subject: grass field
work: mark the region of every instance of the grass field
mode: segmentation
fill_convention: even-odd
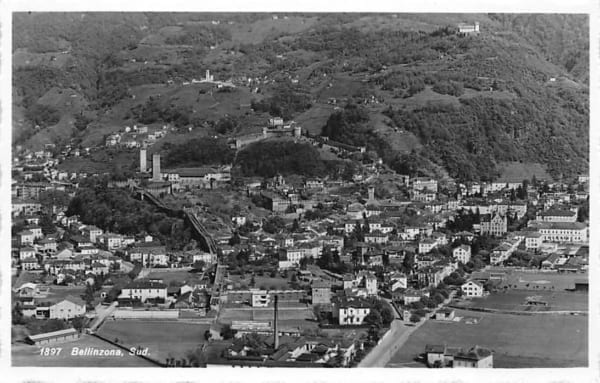
[[[501,288],[505,285],[508,285],[516,289],[528,289],[536,292],[546,290],[560,291],[562,290],[573,289],[575,280],[579,278],[585,278],[585,276],[580,274],[566,274],[544,273],[534,273],[512,272],[500,286]]]
[[[254,278],[255,280],[255,288],[262,289],[290,289],[290,280],[279,277],[272,278],[267,275],[261,276],[256,275]],[[245,279],[241,279],[241,275],[230,275],[229,278],[232,282],[237,283],[249,285],[251,281],[251,276],[247,275]]]
[[[103,324],[98,332],[100,335],[112,340],[118,337],[119,343],[131,347],[148,347],[149,351],[149,356],[162,362],[168,357],[180,358],[185,357],[187,352],[195,350],[202,344],[206,342],[204,335],[205,331],[211,327],[207,324],[203,324],[187,323],[175,321],[162,321],[124,320],[117,320],[115,321],[107,321]]]
[[[123,351],[123,356],[74,356],[70,354],[75,346],[82,350],[88,347],[96,349],[103,349],[114,350],[119,348],[92,336],[83,334],[81,338],[75,341],[51,344],[49,347],[58,347],[62,348],[61,352],[56,356],[41,356],[40,351],[41,347],[21,344],[13,345],[12,350],[12,366],[57,367],[154,367],[155,365],[136,356],[132,356]]]
[[[494,368],[555,367],[583,367],[588,365],[588,316],[530,316],[499,314],[476,313],[481,318],[477,324],[467,324],[463,322],[428,321],[411,336],[397,354],[393,357],[388,366],[406,366],[423,367],[423,365],[413,363],[415,357],[423,352],[426,344],[443,344],[466,348],[477,345],[494,350]],[[473,316],[471,312],[458,310],[456,316]]]
[[[463,301],[464,307],[475,308],[484,308],[501,310],[522,311],[527,311],[528,307],[525,304],[527,297],[537,296],[540,300],[548,303],[544,310],[558,311],[567,310],[588,311],[588,294],[571,292],[534,291],[522,290],[510,290],[506,292],[495,293],[483,298],[475,298],[468,301]]]

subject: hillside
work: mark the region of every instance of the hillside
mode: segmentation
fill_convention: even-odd
[[[102,144],[104,136],[130,124],[169,124],[178,128],[194,127],[194,137],[219,134],[227,137],[258,131],[270,114],[296,120],[310,135],[325,134],[347,144],[366,145],[396,170],[422,174],[437,173],[441,165],[450,176],[461,180],[492,179],[500,176],[506,163],[537,163],[535,172],[546,171],[553,177],[570,176],[588,170],[589,116],[588,18],[584,15],[478,14],[283,14],[117,13],[14,13],[13,29],[13,143],[36,149],[49,142],[92,146]],[[457,23],[479,21],[482,33],[462,37],[454,32]],[[230,81],[236,88],[186,83],[203,78],[208,68],[217,81]],[[347,106],[358,105],[364,118],[347,122]],[[93,122],[76,128],[76,117],[83,114]],[[222,129],[222,119],[233,118],[235,122],[230,129]],[[515,173],[528,175],[527,165]]]

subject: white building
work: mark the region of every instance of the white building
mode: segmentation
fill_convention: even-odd
[[[465,264],[469,262],[471,257],[471,246],[467,245],[462,245],[452,250],[454,259]]]
[[[370,313],[370,307],[364,300],[360,299],[347,299],[339,304],[338,311],[339,320],[338,321],[339,325],[362,325],[366,316]]]
[[[123,288],[119,298],[134,299],[139,299],[142,303],[149,299],[166,299],[167,295],[167,287],[163,282],[148,280],[138,280],[130,283],[127,287]]]
[[[482,285],[478,282],[471,280],[462,285],[461,288],[464,297],[470,298],[473,297],[482,297],[484,289]]]
[[[538,231],[542,236],[544,241],[564,243],[568,243],[587,242],[587,226],[578,222],[551,222],[549,223],[542,223],[536,224]]]

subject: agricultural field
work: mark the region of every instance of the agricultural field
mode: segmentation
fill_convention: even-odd
[[[565,311],[569,310],[588,311],[588,294],[575,292],[545,291],[513,290],[508,290],[490,294],[489,296],[481,298],[474,298],[467,301],[462,301],[458,305],[465,308],[480,308],[497,310],[518,311],[532,311],[534,307],[526,305],[527,299],[541,302],[547,302],[546,306],[540,305],[534,308],[540,311]]]
[[[406,343],[391,360],[387,367],[423,367],[423,365],[414,361],[415,357],[423,352],[426,344],[443,344],[466,348],[476,345],[492,349],[494,353],[494,368],[586,367],[588,363],[588,316],[552,315],[520,315],[477,313],[479,320],[475,323],[467,324],[467,321],[451,322],[430,320],[409,337]],[[470,317],[474,314],[468,311],[456,310],[456,317]]]
[[[80,349],[90,348],[106,350],[113,350],[118,348],[108,343],[85,333],[80,339],[74,341],[54,343],[49,347],[62,348],[61,352],[56,356],[41,356],[40,352],[41,347],[31,345],[17,344],[12,344],[12,366],[57,367],[154,367],[155,365],[139,357],[130,355],[123,351],[123,356],[75,356],[71,355],[73,348],[77,347]]]
[[[196,349],[206,342],[204,335],[205,331],[209,329],[210,325],[206,324],[186,323],[178,321],[165,321],[155,320],[151,321],[137,320],[116,320],[112,321],[106,321],[99,330],[98,334],[112,340],[118,339],[118,343],[131,347],[143,348],[148,347],[149,351],[149,357],[162,362],[167,358],[180,358],[185,357],[187,353]]]

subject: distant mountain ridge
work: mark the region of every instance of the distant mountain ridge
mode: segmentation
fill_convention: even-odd
[[[271,114],[285,111],[289,118],[312,115],[307,131],[321,133],[334,109],[348,104],[359,104],[369,118],[364,121],[343,123],[334,131],[349,144],[366,144],[393,167],[427,174],[442,166],[454,179],[493,179],[501,174],[501,164],[509,161],[541,163],[554,178],[571,176],[588,170],[589,148],[589,18],[585,15],[533,14],[259,14],[109,13],[14,13],[13,22],[13,143],[36,149],[48,142],[63,143],[71,140],[93,144],[118,126],[133,125],[146,104],[154,106],[155,122],[198,127],[210,134],[220,116],[234,116],[240,120],[233,134],[243,133]],[[185,88],[182,83],[204,75],[207,68],[219,79],[234,79],[241,85],[234,91],[219,94],[198,88]],[[457,23],[479,21],[481,34],[461,37],[455,33]],[[264,113],[251,113],[248,108],[252,101],[264,106]],[[415,143],[411,150],[397,140]]]

